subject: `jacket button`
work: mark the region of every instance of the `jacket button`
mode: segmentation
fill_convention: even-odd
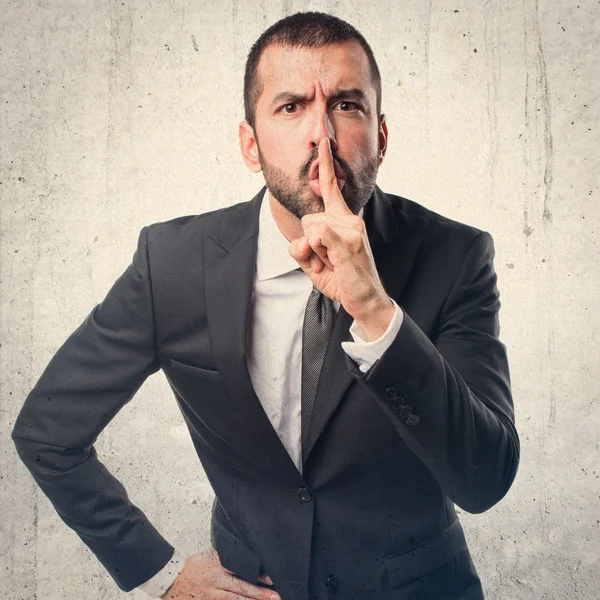
[[[394,387],[390,387],[386,389],[385,393],[385,397],[387,400],[391,400],[395,398],[396,396],[397,391]]]
[[[412,407],[411,407],[407,405],[402,407],[399,413],[401,417],[408,417],[412,412]]]
[[[420,419],[417,415],[411,414],[407,419],[406,421],[407,425],[411,426],[415,426],[419,423]]]
[[[303,502],[309,502],[312,500],[312,496],[307,488],[303,487],[300,487],[298,491],[300,497]]]
[[[400,396],[396,397],[392,400],[392,407],[397,410],[402,408],[404,404],[404,398]]]
[[[336,590],[339,586],[339,582],[338,578],[334,575],[330,575],[327,580],[325,586],[326,584],[327,590],[332,592]]]

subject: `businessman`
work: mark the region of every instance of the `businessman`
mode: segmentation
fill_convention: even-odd
[[[505,347],[498,339],[499,296],[493,264],[494,246],[489,233],[441,216],[405,198],[385,193],[376,184],[377,173],[387,151],[388,129],[381,107],[381,78],[373,53],[362,35],[348,23],[321,13],[297,13],[274,24],[254,43],[247,60],[244,85],[245,118],[238,130],[245,165],[263,174],[266,185],[252,200],[200,215],[182,217],[142,228],[132,263],[52,359],[26,400],[11,434],[21,457],[60,515],[95,554],[122,590],[140,589],[165,599],[275,599],[478,600],[484,597],[454,506],[475,513],[487,510],[507,494],[517,471],[519,452]],[[101,464],[93,445],[98,435],[147,378],[161,368],[167,377],[215,496],[211,525],[211,545],[190,557],[180,556],[130,500],[122,484]]]

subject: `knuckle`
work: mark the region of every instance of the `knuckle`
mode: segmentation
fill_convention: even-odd
[[[358,215],[354,215],[351,217],[352,221],[352,227],[354,228],[362,234],[366,231],[365,223],[363,219],[359,216]]]
[[[308,213],[301,217],[301,218],[300,222],[303,227],[307,227],[310,226],[313,221],[313,215],[312,213]]]
[[[361,232],[354,230],[348,233],[347,241],[347,245],[350,250],[355,253],[359,251],[362,247],[362,241],[363,237]]]

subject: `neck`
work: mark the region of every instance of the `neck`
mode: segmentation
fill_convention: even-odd
[[[290,212],[267,190],[270,204],[270,208],[274,219],[279,229],[286,239],[291,242],[293,240],[302,237],[304,234],[300,219]]]

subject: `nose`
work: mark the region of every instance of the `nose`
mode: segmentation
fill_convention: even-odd
[[[335,134],[335,129],[326,106],[322,107],[315,107],[315,113],[313,117],[313,123],[311,124],[310,141],[311,150],[317,147],[323,137],[328,137],[333,151],[337,150],[337,144]]]

